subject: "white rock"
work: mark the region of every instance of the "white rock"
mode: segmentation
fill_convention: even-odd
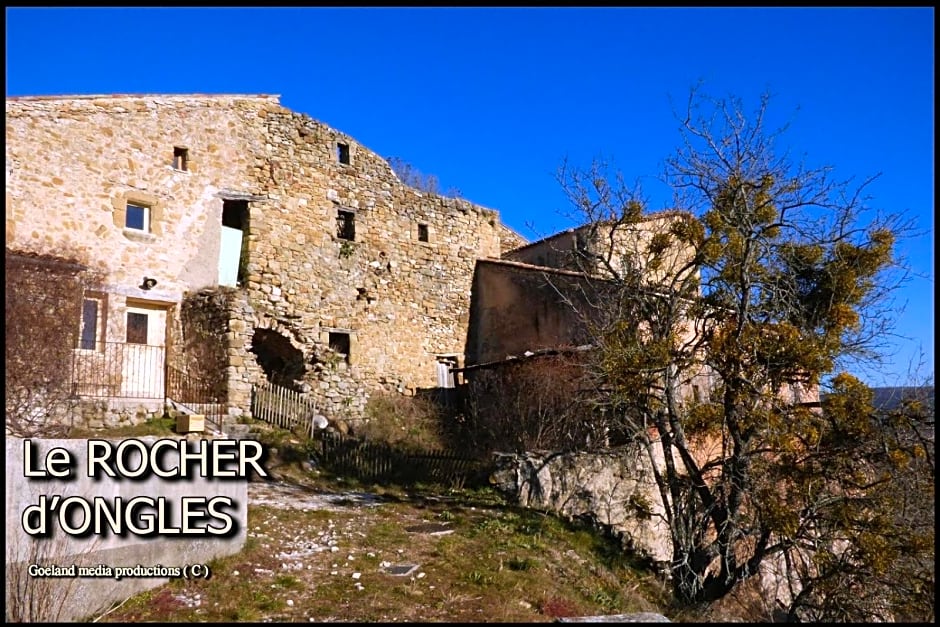
[[[294,603],[294,601],[290,599],[289,598],[286,602],[287,606],[289,607],[293,607]]]
[[[352,577],[354,580],[358,580],[361,576],[361,573],[357,572],[352,573]]]

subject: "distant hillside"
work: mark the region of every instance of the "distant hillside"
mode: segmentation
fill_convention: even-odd
[[[871,388],[874,393],[873,404],[875,408],[885,411],[890,411],[899,408],[904,400],[917,399],[925,400],[932,408],[934,405],[934,386],[920,386],[916,387],[908,386],[906,387],[879,387]]]

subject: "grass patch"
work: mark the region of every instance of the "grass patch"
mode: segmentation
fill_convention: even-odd
[[[379,622],[550,622],[559,617],[639,611],[663,611],[667,606],[636,591],[643,584],[655,591],[656,582],[651,574],[612,557],[620,547],[588,528],[547,515],[510,506],[488,490],[431,493],[389,487],[388,499],[376,505],[309,510],[248,504],[248,540],[238,554],[212,561],[213,576],[208,580],[180,580],[133,599],[101,620],[105,622],[137,621],[318,622],[328,621]],[[447,535],[405,530],[426,528],[428,523],[446,523]],[[415,564],[418,568],[403,577],[388,573],[388,566]]]
[[[100,429],[91,429],[83,427],[74,427],[69,430],[68,437],[78,439],[96,437],[134,437],[157,436],[178,436],[175,430],[176,422],[175,418],[165,417],[155,417],[136,425],[130,425]]]

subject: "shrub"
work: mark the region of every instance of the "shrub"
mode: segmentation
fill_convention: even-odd
[[[410,397],[393,393],[384,392],[371,395],[365,409],[365,420],[357,427],[356,433],[368,440],[385,443],[395,446],[422,449],[440,449],[444,447],[440,432],[441,412],[433,400],[419,397]]]

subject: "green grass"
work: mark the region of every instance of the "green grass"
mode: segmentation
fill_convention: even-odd
[[[641,562],[624,553],[617,541],[576,522],[512,506],[495,489],[415,485],[379,485],[302,470],[301,463],[309,457],[308,443],[298,434],[258,424],[258,439],[279,452],[271,467],[278,478],[323,491],[365,491],[382,496],[381,505],[305,511],[284,506],[248,506],[248,537],[240,553],[211,561],[212,577],[207,580],[178,580],[127,601],[123,606],[101,618],[101,622],[183,621],[234,622],[382,621],[439,622],[550,622],[562,616],[652,611],[670,614],[666,589]],[[306,542],[320,542],[326,534],[333,538],[339,550],[328,549],[293,558],[282,556]],[[406,528],[428,522],[444,524],[454,532],[440,536],[408,532]],[[383,571],[383,563],[420,565],[413,575],[398,578]],[[187,605],[197,594],[199,605]]]
[[[379,505],[330,511],[248,505],[248,528],[251,533],[241,553],[212,561],[213,576],[208,580],[176,581],[128,601],[101,621],[233,621],[378,621],[449,622],[454,621],[549,622],[560,616],[664,610],[667,597],[662,585],[649,573],[613,556],[620,548],[585,527],[548,515],[509,506],[489,490],[462,490],[456,494],[422,493],[400,489],[390,491],[388,500]],[[319,541],[326,533],[336,540],[339,551],[326,550],[288,559],[279,554],[296,550],[299,542]],[[444,523],[454,532],[440,536],[407,532],[405,528],[427,522]],[[382,571],[384,564],[416,564],[420,567],[409,576],[396,577]],[[198,593],[201,604],[190,608],[178,599],[193,599]]]
[[[103,429],[93,429],[78,427],[74,427],[69,431],[68,438],[75,438],[104,437],[113,438],[155,436],[174,436],[178,435],[175,430],[176,422],[174,418],[166,417],[156,417],[139,424]]]

